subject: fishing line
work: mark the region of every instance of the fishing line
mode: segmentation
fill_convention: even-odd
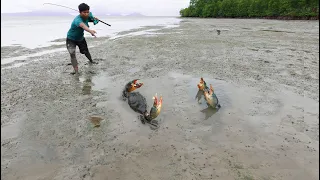
[[[47,4],[51,5],[58,6],[70,9],[78,12],[78,10],[65,6],[51,3],[44,3],[43,5]]]
[[[43,5],[47,4],[50,5],[58,6],[66,8],[73,10],[77,12],[80,12],[78,10],[65,6],[57,4],[51,3],[44,3]],[[99,19],[97,20],[109,26],[112,26],[110,24],[106,23],[103,21]]]

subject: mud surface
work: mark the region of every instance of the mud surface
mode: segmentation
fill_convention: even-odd
[[[1,68],[1,179],[113,179],[147,180],[172,179],[221,179],[226,180],[241,179],[282,180],[319,179],[319,174],[319,69],[319,22],[294,21],[205,19],[187,19],[182,22],[180,27],[160,30],[157,36],[131,36],[110,40],[101,40],[100,45],[90,49],[93,56],[99,65],[86,65],[86,57],[77,52],[81,72],[79,76],[70,75],[71,66],[65,66],[70,61],[68,52],[44,55],[18,68]],[[150,106],[154,94],[163,95],[163,110],[158,118],[160,127],[156,130],[142,124],[136,115],[120,97],[121,91],[126,82],[139,77],[145,84],[139,91],[144,94]],[[196,98],[197,84],[201,76],[214,87],[222,107],[219,111],[208,109],[203,102],[199,105]],[[217,29],[221,30],[221,34],[217,35]]]

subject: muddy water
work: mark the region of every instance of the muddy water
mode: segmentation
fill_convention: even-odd
[[[285,92],[283,94],[267,93],[263,91],[252,88],[245,88],[236,86],[221,80],[210,79],[204,76],[204,78],[208,84],[212,84],[222,106],[220,110],[216,110],[207,106],[203,97],[203,95],[198,103],[197,96],[198,91],[197,87],[200,77],[193,76],[174,72],[168,72],[169,75],[150,79],[139,79],[144,83],[143,87],[137,90],[143,94],[146,98],[150,108],[153,102],[152,98],[155,94],[163,96],[163,107],[159,121],[163,123],[169,123],[172,119],[184,119],[185,123],[191,125],[189,120],[204,120],[211,123],[222,121],[227,117],[229,111],[234,111],[248,117],[248,121],[255,126],[262,126],[271,122],[261,120],[260,118],[273,116],[275,117],[280,116],[285,107],[285,104],[298,105],[302,103],[307,105],[307,98],[297,98],[297,94]],[[102,107],[109,108],[112,103],[112,109],[117,109],[117,111],[125,116],[129,119],[135,119],[133,111],[128,107],[127,102],[123,101],[120,96],[124,85],[117,82],[112,81],[106,72],[93,75],[89,72],[88,79],[82,77],[83,94],[89,94],[94,91],[105,92],[108,98],[105,102],[101,102],[96,105]],[[315,107],[309,110],[315,111],[317,106]],[[292,102],[293,99],[297,99],[296,101]],[[136,68],[134,71],[138,71]]]
[[[173,106],[179,105],[189,107],[195,107],[199,112],[195,118],[203,118],[207,120],[209,118],[219,110],[208,107],[205,102],[203,95],[200,98],[198,103],[197,100],[197,96],[198,92],[197,85],[199,82],[200,77],[193,77],[189,75],[185,75],[173,72],[169,72],[167,76],[159,78],[147,79],[141,79],[140,81],[144,83],[143,87],[137,90],[141,92],[146,98],[148,102],[149,108],[151,108],[153,101],[152,97],[157,94],[158,97],[163,96],[164,101],[162,113],[166,114],[166,108],[171,109],[172,105]],[[127,106],[127,103],[123,101],[121,97],[120,97],[122,89],[125,88],[123,84],[112,83],[111,79],[108,74],[103,72],[96,75],[90,75],[86,78],[80,77],[81,81],[83,85],[83,94],[87,95],[91,93],[91,91],[96,91],[107,92],[109,97],[108,102],[112,101],[115,104],[121,105],[122,109],[126,111],[129,109],[122,106]],[[236,88],[231,85],[223,81],[209,79],[205,78],[208,84],[213,84],[216,93],[220,100],[221,105],[227,108],[232,108],[233,105],[231,101],[232,94],[231,90]],[[174,96],[180,96],[179,90],[174,91],[175,88],[181,86],[182,90],[184,93],[182,100],[178,102],[174,102]],[[137,68],[133,68],[128,72],[137,72],[141,70]]]
[[[5,140],[13,138],[17,138],[19,135],[24,125],[26,117],[26,114],[23,112],[16,112],[10,122],[10,123],[3,126],[2,125],[1,132],[1,140]]]

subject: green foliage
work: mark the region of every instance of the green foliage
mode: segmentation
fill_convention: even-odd
[[[319,0],[190,0],[189,7],[180,10],[180,15],[183,17],[204,17],[202,18],[211,17],[227,17],[231,18],[236,17],[277,17],[281,16],[292,17],[314,17],[319,16]]]

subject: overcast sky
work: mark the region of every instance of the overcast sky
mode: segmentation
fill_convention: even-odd
[[[73,0],[31,0],[27,1],[5,0],[1,0],[1,13],[20,12],[39,10],[64,11],[62,12],[68,11],[72,12],[72,11],[59,7],[48,5],[43,5],[43,3],[53,3],[62,5],[77,9],[78,5],[82,2],[86,3],[89,5],[92,12],[96,11],[108,13],[128,13],[137,12],[145,15],[156,16],[178,16],[181,8],[186,8],[189,4],[190,0],[89,0],[85,1]]]

